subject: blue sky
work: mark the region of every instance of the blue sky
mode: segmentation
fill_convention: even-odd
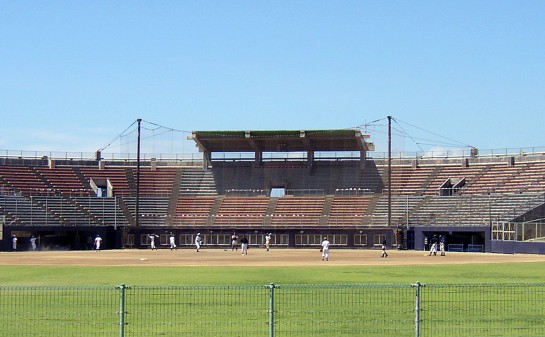
[[[94,151],[108,143],[139,118],[178,130],[227,130],[332,129],[356,127],[380,119],[371,129],[378,150],[386,151],[384,119],[389,115],[408,124],[399,124],[408,136],[396,138],[396,150],[417,150],[426,147],[414,139],[449,140],[486,149],[544,146],[545,100],[545,1],[200,1],[40,1],[6,0],[0,2],[0,150]],[[157,141],[156,150],[164,145],[174,152],[194,151],[193,147],[179,144],[172,138],[162,145]]]

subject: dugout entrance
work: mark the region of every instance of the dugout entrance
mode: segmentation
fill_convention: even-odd
[[[484,252],[490,250],[490,228],[482,226],[477,228],[473,227],[416,227],[409,229],[414,235],[414,247],[409,247],[409,249],[423,250],[425,251],[429,250],[433,241],[437,240],[439,243],[442,239],[445,244],[447,251],[470,252]]]

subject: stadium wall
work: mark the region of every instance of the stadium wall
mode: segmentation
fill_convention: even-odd
[[[513,241],[491,240],[490,252],[494,253],[511,254],[545,254],[545,242]]]

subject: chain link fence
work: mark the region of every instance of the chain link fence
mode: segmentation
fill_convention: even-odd
[[[0,336],[75,336],[118,336],[122,337],[151,336],[224,336],[228,337],[257,336],[281,337],[288,336],[414,336],[418,337],[439,336],[449,337],[500,336],[545,336],[545,284],[422,284],[418,282],[411,285],[284,285],[248,286],[190,286],[130,287],[123,285],[115,287],[0,287]]]

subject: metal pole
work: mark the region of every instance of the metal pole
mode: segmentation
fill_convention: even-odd
[[[391,202],[392,204],[391,178],[392,156],[392,152],[391,131],[391,126],[392,116],[388,116],[388,171],[388,222],[388,226],[392,225],[391,224],[392,208]]]
[[[277,288],[277,286],[272,283],[268,286],[270,290],[270,311],[269,322],[270,332],[269,337],[274,337],[275,335],[275,288]]]
[[[409,195],[407,195],[406,210],[406,227],[408,231],[409,225]]]
[[[137,150],[137,169],[136,190],[136,196],[135,217],[135,224],[138,229],[139,226],[139,220],[140,216],[139,212],[140,194],[140,161],[141,139],[141,123],[142,119],[137,119],[138,125],[138,129]]]
[[[115,288],[121,289],[120,290],[120,305],[119,312],[120,316],[119,325],[120,325],[119,334],[120,337],[125,337],[125,329],[126,321],[125,323],[126,309],[126,289],[128,289],[128,287],[124,284],[123,284]]]
[[[114,230],[117,230],[117,199],[118,198],[114,197]]]
[[[492,224],[492,220],[491,205],[491,193],[489,190],[488,197],[488,206],[489,210],[488,208],[489,214],[489,226],[490,228]]]
[[[415,335],[416,337],[420,337],[421,335],[421,288],[425,286],[425,285],[419,282],[419,281],[414,284],[411,286],[416,287],[416,297],[415,318]]]

